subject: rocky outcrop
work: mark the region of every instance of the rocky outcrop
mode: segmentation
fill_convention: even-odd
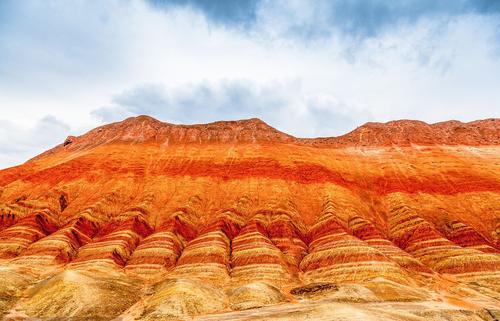
[[[359,146],[387,146],[391,145],[402,146],[408,146],[412,144],[421,145],[466,145],[470,146],[483,145],[496,145],[500,143],[500,119],[488,119],[484,120],[465,123],[457,121],[449,121],[432,124],[428,124],[421,121],[405,120],[393,121],[385,123],[378,123],[374,122],[366,124],[345,135],[334,138],[328,138],[317,140],[312,140],[311,143],[316,144],[326,143],[344,146],[354,145]]]
[[[267,231],[270,239],[274,244],[283,254],[289,270],[294,274],[300,272],[299,265],[302,260],[307,253],[308,248],[307,243],[308,241],[304,232],[301,227],[298,227],[291,217],[286,213],[282,213],[278,212],[273,215],[267,227]]]

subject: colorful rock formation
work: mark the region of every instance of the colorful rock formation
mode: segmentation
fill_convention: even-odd
[[[232,257],[231,261],[232,271],[231,275],[236,283],[248,282],[248,280],[259,281],[265,281],[271,284],[290,282],[292,277],[290,270],[289,272],[287,261],[285,255],[271,240],[268,236],[266,228],[266,222],[262,222],[264,218],[260,214],[255,216],[243,227],[238,236],[235,237],[232,243]]]
[[[453,121],[429,125],[415,120],[365,124],[345,136],[313,139],[294,138],[255,119],[195,125],[170,125],[143,115],[97,128],[79,137],[69,137],[65,142],[21,165],[0,171],[0,278],[0,314],[8,319],[78,319],[169,320],[214,313],[221,319],[311,316],[333,319],[329,305],[333,302],[376,304],[399,301],[412,302],[398,307],[417,321],[424,315],[461,319],[494,318],[500,302],[500,120],[494,119],[465,123]],[[387,318],[387,312],[371,305],[365,308]],[[275,305],[250,312],[242,310]]]
[[[152,230],[147,223],[141,217],[137,216],[123,221],[113,221],[104,226],[98,234],[93,242],[87,244],[80,249],[75,259],[68,264],[68,269],[93,269],[100,265],[109,265],[119,267],[124,267],[126,262],[139,243],[141,239],[151,234]]]
[[[491,280],[496,284],[499,280],[500,258],[497,254],[487,253],[478,250],[462,247],[452,242],[441,235],[430,223],[419,217],[416,211],[406,206],[397,195],[391,195],[389,202],[390,213],[388,222],[389,226],[390,236],[398,246],[438,273],[445,273],[471,280],[479,281],[484,279]]]
[[[33,264],[35,261],[38,267],[45,268],[49,265],[63,264],[68,263],[74,259],[80,247],[84,245],[92,242],[92,237],[97,233],[98,225],[94,222],[90,221],[83,217],[81,217],[70,222],[60,229],[32,244],[17,258],[12,261],[21,264]]]
[[[52,233],[58,229],[57,224],[49,214],[41,213],[36,213],[23,218],[16,223],[7,228],[0,233],[0,258],[6,258],[15,257],[27,248],[30,244]]]
[[[374,224],[361,217],[353,217],[349,222],[349,227],[352,231],[353,235],[362,240],[372,247],[378,250],[386,256],[407,270],[419,273],[431,274],[432,270],[414,257],[409,254],[398,247],[392,242],[383,236],[380,230],[376,228]]]
[[[341,224],[336,216],[332,211],[328,201],[322,214],[319,218],[317,223],[311,227],[309,237],[311,241],[309,245],[309,254],[302,260],[300,268],[304,271],[307,278],[315,282],[327,281],[332,282],[362,282],[377,277],[383,277],[403,283],[407,282],[408,276],[398,265],[376,248],[351,235],[349,235]]]

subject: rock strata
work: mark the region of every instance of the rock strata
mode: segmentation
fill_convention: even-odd
[[[308,139],[292,137],[257,119],[174,126],[143,115],[97,128],[79,137],[71,136],[54,148],[21,165],[0,171],[0,280],[0,316],[8,320],[179,320],[196,318],[202,320],[338,320],[494,320],[500,301],[500,120],[493,119],[464,123],[454,121],[432,124],[408,120],[385,123],[368,123],[341,137]]]

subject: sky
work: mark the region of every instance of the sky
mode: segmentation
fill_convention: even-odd
[[[369,121],[384,122],[399,119],[417,119],[432,123],[451,119],[469,121],[500,116],[500,0],[239,0],[110,0],[96,1],[74,0],[1,0],[0,5],[0,168],[15,166],[64,141],[66,136],[81,134],[97,126],[144,113],[166,122],[185,124],[258,117],[277,129],[299,137],[336,136],[346,133]]]

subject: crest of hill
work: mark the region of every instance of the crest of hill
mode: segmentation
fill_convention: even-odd
[[[432,124],[414,120],[398,120],[385,123],[369,122],[344,135],[336,137],[306,138],[297,138],[282,132],[270,126],[262,120],[255,118],[231,121],[220,121],[204,124],[180,125],[163,122],[148,116],[137,116],[96,128],[79,137],[69,136],[62,144],[34,158],[36,159],[62,150],[75,151],[87,149],[105,144],[118,143],[134,144],[149,143],[154,143],[166,145],[175,144],[234,143],[288,143],[324,147],[375,146],[383,146],[394,145],[398,146],[421,145],[496,145],[500,143],[500,119],[488,119],[464,123],[457,121],[449,121]]]
[[[163,122],[149,116],[142,115],[135,117],[131,117],[124,120],[95,128],[80,136],[68,136],[63,143],[48,151],[36,157],[37,158],[63,150],[72,151],[87,149],[105,144],[118,143],[136,144],[147,143],[156,143],[165,145],[174,144],[232,143],[254,143],[273,142],[286,143],[298,141],[294,137],[279,131],[257,118],[231,121],[220,121],[204,124],[185,125]]]
[[[398,146],[421,145],[467,145],[471,146],[484,145],[496,145],[500,144],[500,119],[492,118],[491,119],[479,120],[466,123],[454,120],[430,124],[421,121],[413,120],[400,120],[383,123],[375,122],[369,122],[344,135],[337,137],[329,137],[310,139],[305,140],[308,144],[315,145],[354,146],[385,146],[394,145]]]

